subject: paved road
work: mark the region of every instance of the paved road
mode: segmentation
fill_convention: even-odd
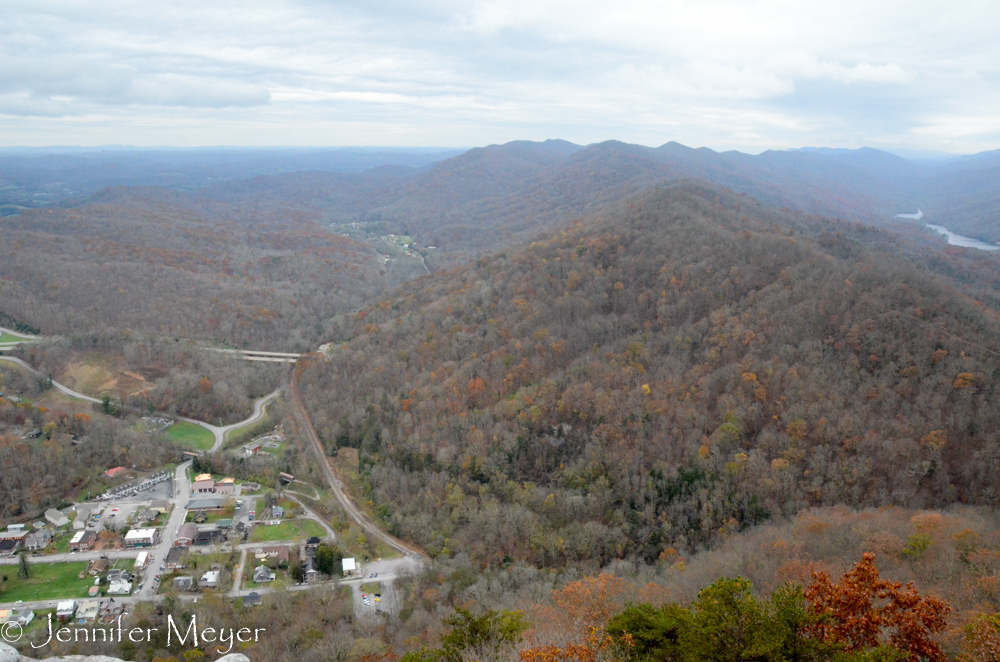
[[[255,401],[253,414],[245,420],[224,427],[207,426],[212,430],[216,440],[211,451],[214,452],[221,448],[229,432],[236,429],[256,422],[264,416],[266,404],[280,395],[281,390],[280,386],[271,393]],[[197,421],[191,421],[202,425],[208,425]]]
[[[314,521],[324,528],[324,529],[333,542],[336,542],[339,538],[336,532],[328,522],[299,499],[291,494],[286,490],[284,496],[298,503],[303,509],[304,513],[303,517]]]
[[[216,426],[196,419],[159,412],[157,414],[198,425],[212,432],[215,440],[211,452],[215,452],[221,448],[229,432],[235,429],[254,423],[263,417],[265,405],[281,393],[280,387],[269,394],[255,401],[253,414],[248,418],[233,424],[225,426]],[[53,380],[51,385],[61,392],[69,396],[94,403],[101,403],[101,400],[80,393]],[[26,362],[15,357],[0,356],[0,361],[10,362],[25,368],[33,373],[44,377],[45,375]]]
[[[67,395],[87,401],[96,403],[100,403],[101,401],[73,390],[53,380],[52,385],[61,392]],[[13,357],[0,356],[0,361],[10,362],[25,368],[35,374],[45,377],[45,375],[24,361],[20,359]]]
[[[149,550],[150,558],[142,580],[143,589],[132,594],[136,600],[149,600],[154,597],[156,588],[155,575],[161,572],[159,569],[165,562],[177,531],[184,522],[187,513],[186,506],[191,494],[191,484],[188,478],[188,470],[192,464],[190,460],[183,463],[177,467],[174,481],[173,508],[169,519],[162,529],[160,542],[156,548]]]

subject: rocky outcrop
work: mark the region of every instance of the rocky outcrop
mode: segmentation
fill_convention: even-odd
[[[84,655],[73,655],[61,657],[50,657],[39,660],[35,658],[24,657],[19,654],[17,650],[6,644],[0,642],[0,662],[124,662],[118,658],[99,655],[92,656]],[[249,658],[242,654],[238,653],[233,653],[220,658],[215,662],[250,662]]]

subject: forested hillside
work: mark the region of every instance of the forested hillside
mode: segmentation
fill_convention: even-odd
[[[109,187],[80,204],[29,211],[0,219],[0,310],[17,322],[47,333],[79,333],[110,328],[220,340],[242,345],[305,350],[322,336],[322,323],[334,314],[359,308],[386,294],[392,286],[424,272],[421,254],[430,270],[446,268],[612,208],[627,198],[669,182],[695,177],[720,184],[767,204],[877,225],[889,224],[897,212],[925,208],[925,220],[986,239],[1000,239],[994,212],[1000,205],[994,185],[997,159],[989,153],[932,168],[872,149],[766,152],[758,156],[665,144],[657,149],[611,141],[583,147],[552,139],[541,143],[521,141],[475,149],[421,168],[393,164],[353,173],[311,171],[218,182],[187,192],[154,187]],[[349,225],[373,234],[398,233],[412,238],[416,268],[377,254],[375,245],[333,234],[333,229]],[[149,174],[139,169],[133,179],[141,180]]]
[[[996,399],[1000,334],[997,327],[996,258],[972,263],[927,250],[886,232],[775,210],[720,188],[682,184],[632,199],[618,208],[513,252],[484,257],[474,264],[413,282],[392,297],[341,323],[343,342],[301,368],[301,388],[329,452],[357,446],[368,487],[391,530],[416,541],[434,556],[463,551],[488,564],[519,558],[540,566],[631,557],[653,562],[667,549],[690,550],[760,522],[826,504],[936,506],[957,502],[990,503],[998,497],[994,478],[1000,461]],[[977,301],[963,293],[965,277],[975,282]]]
[[[158,188],[107,189],[84,206],[32,211],[0,220],[0,309],[15,320],[50,334],[132,329],[161,335],[218,339],[241,346],[262,346],[274,349],[311,347],[318,322],[336,313],[355,309],[387,289],[381,259],[371,247],[333,234],[308,216],[244,204],[208,201]]]

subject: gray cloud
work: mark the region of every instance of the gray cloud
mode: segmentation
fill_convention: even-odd
[[[131,142],[141,144],[404,144],[469,145],[523,138],[562,137],[582,143],[613,138],[655,145],[672,139],[690,144],[751,150],[808,144],[893,146],[968,151],[1000,147],[1000,126],[995,109],[1000,101],[1000,43],[993,35],[1000,7],[976,2],[958,6],[925,1],[790,3],[779,0],[620,0],[531,0],[375,2],[176,2],[153,5],[110,0],[88,6],[41,0],[0,14],[0,113],[20,120],[0,123],[0,144]]]

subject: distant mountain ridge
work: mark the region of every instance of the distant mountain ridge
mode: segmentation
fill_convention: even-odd
[[[1000,180],[1000,153],[990,153],[934,164],[913,161],[875,149],[812,149],[764,152],[758,155],[690,148],[672,141],[656,148],[611,141],[584,146],[553,140],[541,142],[518,141],[474,149],[416,170],[407,168],[341,175],[315,173],[280,175],[281,191],[273,188],[274,178],[263,177],[246,184],[262,202],[310,209],[319,219],[383,221],[417,238],[419,245],[443,247],[460,255],[510,244],[620,201],[643,190],[684,179],[701,179],[753,197],[764,203],[820,215],[878,224],[887,222],[901,212],[924,209],[927,220],[988,241],[1000,241],[1000,192],[994,184]],[[208,187],[198,192],[210,198],[219,195],[219,187]],[[322,191],[323,181],[335,195]],[[441,264],[455,263],[446,256]]]

